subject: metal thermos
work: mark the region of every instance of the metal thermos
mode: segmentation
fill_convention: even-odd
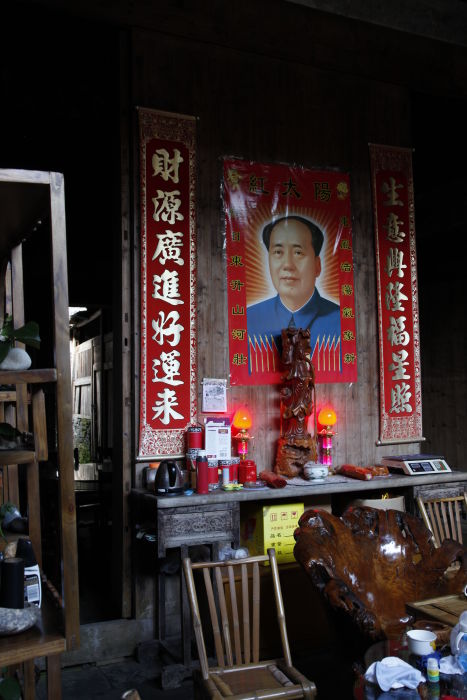
[[[208,494],[209,490],[209,469],[206,451],[200,450],[196,458],[197,485],[196,489],[198,494]]]

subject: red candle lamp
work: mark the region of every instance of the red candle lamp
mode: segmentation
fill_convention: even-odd
[[[248,433],[248,429],[252,427],[252,418],[248,408],[242,407],[235,412],[232,424],[239,431],[233,437],[237,442],[237,453],[242,460],[245,460],[248,450],[248,441],[254,438]]]

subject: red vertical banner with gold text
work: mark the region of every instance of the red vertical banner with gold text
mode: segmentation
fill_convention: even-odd
[[[380,371],[380,444],[386,444],[422,441],[422,429],[420,348],[413,183],[411,149],[369,144],[374,214],[376,257]]]
[[[139,125],[141,235],[141,322],[139,458],[183,455],[184,451],[185,428],[196,421],[197,407],[196,276],[195,181],[195,118],[140,108],[138,112]]]
[[[283,367],[281,361],[281,330],[292,326],[310,331],[311,357],[317,382],[352,382],[357,380],[356,330],[349,175],[343,172],[328,170],[312,170],[284,164],[268,164],[225,158],[223,190],[226,230],[227,281],[230,381],[232,385],[272,384],[281,382]]]

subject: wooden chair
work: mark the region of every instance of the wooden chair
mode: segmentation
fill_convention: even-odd
[[[463,486],[459,487],[444,488],[440,490],[438,486],[434,489],[429,487],[417,489],[416,498],[417,504],[424,522],[433,535],[435,547],[440,547],[443,540],[450,539],[463,543],[462,523],[463,515],[467,507],[467,497]]]
[[[189,558],[184,558],[183,562],[200,664],[200,673],[194,673],[197,696],[219,699],[226,697],[246,700],[258,698],[314,698],[316,694],[316,685],[303,676],[292,664],[275,550],[269,549],[268,554],[230,561],[193,563]],[[265,562],[270,564],[283,655],[282,659],[260,661],[260,564]],[[194,569],[202,571],[210,618],[217,662],[216,666],[209,667],[202,622],[206,616],[201,616],[193,573]]]

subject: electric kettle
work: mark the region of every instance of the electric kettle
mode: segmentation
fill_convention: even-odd
[[[169,496],[182,494],[184,491],[184,479],[182,471],[178,464],[175,461],[165,460],[159,464],[155,478],[154,487],[156,495],[165,495]]]

